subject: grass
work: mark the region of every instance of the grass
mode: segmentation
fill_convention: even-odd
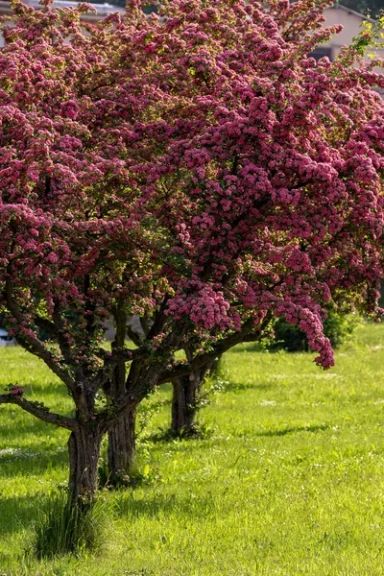
[[[102,550],[105,539],[105,533],[106,516],[102,502],[98,501],[90,508],[81,511],[79,507],[68,507],[67,496],[63,493],[46,499],[44,515],[41,521],[37,524],[35,538],[30,553],[40,559],[53,557],[63,553],[70,552],[78,555],[90,550],[94,552]]]
[[[139,464],[154,481],[116,492],[103,492],[101,497],[106,510],[107,534],[105,545],[99,555],[62,556],[39,562],[24,552],[33,540],[34,526],[43,516],[45,496],[66,481],[66,432],[40,423],[12,406],[0,406],[0,572],[10,576],[255,576],[378,576],[384,573],[384,391],[383,383],[384,325],[365,325],[359,332],[356,342],[338,351],[336,368],[325,372],[313,365],[311,354],[262,353],[253,350],[251,345],[239,346],[224,357],[222,390],[213,395],[211,403],[200,415],[201,422],[211,433],[200,439],[190,440],[152,441],[159,428],[165,426],[169,417],[169,388],[165,387],[149,399],[145,414],[155,402],[158,407],[139,445]],[[27,394],[64,413],[71,409],[69,397],[46,368],[20,349],[0,349],[0,384],[19,383],[25,386]]]

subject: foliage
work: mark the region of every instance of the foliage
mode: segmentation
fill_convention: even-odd
[[[329,339],[334,349],[337,348],[348,340],[356,329],[360,324],[361,320],[357,315],[351,314],[344,314],[330,313],[324,322],[324,333]],[[269,345],[268,348],[274,350],[282,348],[290,352],[297,351],[303,351],[308,350],[308,342],[306,336],[297,326],[291,325],[283,320],[277,320],[273,327],[274,338]]]
[[[42,359],[66,387],[74,406],[72,416],[43,409],[24,394],[1,394],[0,402],[16,405],[44,421],[70,430],[70,498],[93,497],[97,490],[97,463],[102,436],[159,385],[191,373],[243,340],[258,340],[272,316],[281,316],[304,331],[320,365],[328,369],[333,363],[333,351],[323,332],[324,309],[331,298],[340,303],[353,301],[356,307],[368,312],[375,310],[378,284],[382,274],[382,240],[383,102],[374,89],[384,87],[384,77],[360,62],[358,51],[346,49],[335,63],[306,56],[340,29],[322,29],[325,2],[273,0],[266,4],[246,0],[210,2],[176,0],[164,4],[156,15],[146,18],[138,0],[128,0],[125,19],[116,14],[89,26],[79,21],[88,5],[54,11],[49,0],[38,11],[14,0],[12,20],[4,23],[5,46],[0,52],[0,172],[2,183],[0,210],[0,306],[9,330],[23,347]],[[124,343],[127,315],[140,317],[142,337],[133,351],[117,343],[110,352],[101,347],[105,318],[112,317]],[[116,371],[124,372],[124,392],[110,395]],[[193,339],[195,352],[189,360],[180,360],[174,355]],[[96,400],[103,392],[112,399],[104,405]],[[45,343],[38,337],[42,328],[51,335]]]
[[[334,313],[330,313],[324,324],[324,329],[332,344],[335,348],[339,347],[350,339],[353,335],[356,329],[361,325],[362,319],[358,316],[354,314],[350,314],[346,315]]]
[[[149,465],[160,468],[162,480],[133,489],[105,493],[108,528],[105,545],[100,554],[68,555],[38,562],[31,557],[23,558],[24,543],[32,538],[35,522],[41,514],[41,500],[67,477],[65,454],[62,449],[66,432],[57,428],[50,429],[11,406],[4,407],[0,423],[0,464],[1,486],[0,511],[0,567],[7,576],[103,576],[132,574],[154,576],[271,576],[307,576],[312,573],[333,576],[379,576],[382,572],[384,537],[382,528],[383,506],[382,488],[384,460],[382,367],[384,346],[384,324],[366,324],[358,333],[357,342],[336,352],[336,367],[330,371],[319,371],[310,361],[312,353],[274,354],[254,352],[254,344],[240,345],[223,357],[223,372],[228,383],[200,416],[203,425],[217,428],[213,436],[202,440],[151,444]],[[53,409],[63,403],[70,404],[59,385],[48,386],[49,371],[39,362],[19,349],[4,349],[0,350],[1,384],[14,378],[27,389],[32,374],[35,399],[39,397]],[[149,431],[153,433],[169,419],[168,405],[155,415]],[[155,394],[159,400],[169,399],[171,391],[165,385]],[[11,448],[14,452],[2,455]]]

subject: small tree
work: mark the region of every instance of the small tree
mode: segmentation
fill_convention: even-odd
[[[336,30],[321,30],[321,9],[308,0],[295,2],[271,1],[267,7],[248,0],[225,0],[208,2],[173,0],[147,20],[136,1],[130,2],[123,22],[117,14],[89,27],[80,23],[80,15],[86,8],[53,11],[48,3],[38,12],[15,1],[15,15],[5,32],[7,44],[0,54],[0,132],[2,195],[0,206],[0,270],[1,306],[9,328],[23,347],[43,360],[68,388],[75,412],[70,416],[56,414],[27,399],[22,388],[13,385],[0,401],[17,405],[42,420],[69,429],[70,505],[92,501],[97,491],[97,468],[101,439],[110,430],[128,430],[122,423],[154,387],[202,370],[215,358],[241,341],[258,338],[272,315],[283,316],[306,332],[310,347],[319,353],[315,361],[326,368],[333,364],[332,348],[323,334],[324,305],[330,298],[354,302],[357,307],[370,311],[375,308],[377,283],[382,274],[382,197],[383,104],[371,86],[384,86],[384,79],[369,67],[358,67],[351,51],[334,63],[324,60],[317,63],[305,55]],[[123,343],[127,316],[132,315],[152,319],[136,349],[128,350]],[[118,334],[111,353],[101,347],[105,317],[114,317]],[[192,350],[185,360],[175,359],[176,350]],[[51,336],[45,343],[38,337],[41,327]]]

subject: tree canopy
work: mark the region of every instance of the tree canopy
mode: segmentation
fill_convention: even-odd
[[[374,73],[375,62],[363,65],[354,49],[345,49],[335,63],[306,56],[339,29],[322,29],[324,3],[302,0],[290,5],[287,0],[271,0],[267,6],[248,0],[201,1],[179,0],[163,4],[158,15],[144,16],[140,2],[130,1],[124,19],[117,13],[92,26],[79,21],[88,5],[54,11],[47,0],[41,12],[15,1],[12,22],[5,26],[6,45],[0,54],[0,179],[0,305],[11,332],[25,348],[42,359],[62,379],[74,401],[73,417],[52,413],[27,400],[18,386],[0,397],[0,402],[14,403],[46,421],[71,430],[71,493],[74,498],[95,493],[95,463],[103,434],[157,385],[193,370],[242,340],[257,338],[271,316],[282,316],[305,331],[311,348],[319,353],[315,361],[327,369],[333,364],[333,352],[322,325],[328,301],[370,312],[375,309],[383,266],[383,102],[373,88],[384,87],[384,76]],[[123,345],[109,353],[101,346],[105,319],[111,316],[124,335],[127,314],[152,321],[139,347],[131,351]],[[127,363],[126,391],[111,405],[98,400],[117,363]],[[187,360],[176,359],[175,352],[193,342],[194,355]],[[47,342],[38,337],[42,328],[51,336]]]

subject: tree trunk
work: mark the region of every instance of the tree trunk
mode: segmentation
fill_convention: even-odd
[[[210,364],[195,370],[189,375],[176,379],[173,383],[172,416],[171,431],[177,435],[192,435],[195,431],[195,420],[199,408],[198,403],[198,398],[200,390],[206,374],[210,366]]]
[[[128,476],[132,471],[135,453],[135,423],[136,415],[134,410],[123,416],[114,427],[109,430],[108,435],[108,468],[110,477],[110,481],[114,484],[118,483],[124,476]]]
[[[176,379],[173,383],[172,414],[171,431],[176,435],[188,435],[192,434],[194,427],[194,423],[197,410],[197,388],[195,380],[190,380],[189,375]]]
[[[113,485],[117,485],[124,477],[131,475],[135,454],[135,426],[136,414],[134,410],[124,415],[119,420],[108,432],[108,482]],[[115,369],[108,394],[112,400],[117,403],[126,390],[125,373],[125,366],[118,365]]]
[[[102,436],[100,432],[93,430],[89,427],[84,427],[80,425],[78,430],[71,433],[68,443],[69,455],[69,505],[77,505],[83,508],[84,506],[91,505],[96,496],[98,485],[98,466]]]
[[[176,379],[173,383],[172,414],[171,431],[176,435],[192,435],[195,431],[195,422],[199,407],[199,394],[205,378],[208,372],[213,376],[218,368],[220,357],[211,360],[201,367],[196,369],[189,375]],[[192,357],[192,351],[186,348],[186,354],[189,361]]]
[[[118,485],[125,477],[131,475],[135,453],[135,421],[136,417],[135,410],[124,415],[108,432],[108,482],[113,485]],[[117,404],[126,391],[126,370],[125,363],[121,362],[115,368],[112,375],[111,381],[105,392],[110,399]],[[127,322],[127,316],[123,310],[117,310],[115,315],[116,327],[115,341],[111,344],[113,348],[119,349],[124,347],[125,341]]]

